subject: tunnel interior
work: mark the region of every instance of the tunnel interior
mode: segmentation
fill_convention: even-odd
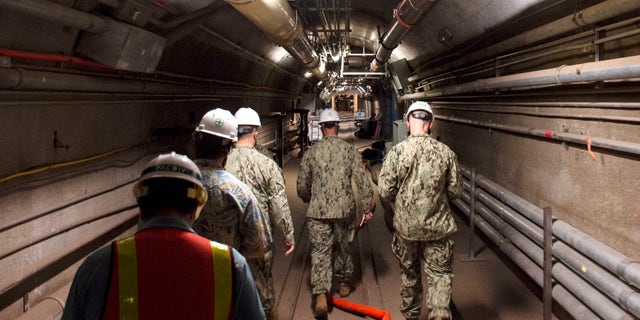
[[[217,106],[233,111],[249,105],[264,118],[258,142],[273,151],[281,167],[315,141],[313,125],[325,105],[336,109],[348,123],[361,111],[366,119],[382,114],[376,138],[393,144],[407,137],[401,129],[403,115],[412,101],[425,100],[434,108],[435,122],[432,135],[456,152],[466,180],[464,197],[453,205],[467,217],[478,217],[478,230],[494,241],[505,241],[512,227],[502,225],[516,212],[525,217],[514,228],[541,247],[543,209],[550,210],[557,224],[553,226],[554,236],[585,256],[573,274],[589,282],[595,293],[582,297],[573,289],[568,289],[590,313],[604,318],[617,313],[639,318],[640,202],[638,195],[640,140],[640,59],[639,2],[630,0],[428,1],[339,0],[263,1],[181,0],[24,0],[0,2],[0,138],[3,154],[0,170],[0,319],[14,319],[49,296],[64,296],[76,268],[89,252],[135,230],[138,212],[130,190],[144,164],[157,153],[171,150],[192,155],[192,131],[203,114]],[[615,289],[600,288],[581,267],[602,264],[597,274],[617,279]],[[605,312],[589,301],[600,294],[613,303]],[[490,230],[480,226],[491,222],[491,211],[501,218]],[[575,257],[552,248],[558,259]]]

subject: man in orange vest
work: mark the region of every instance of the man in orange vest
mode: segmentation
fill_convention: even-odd
[[[138,182],[133,188],[140,210],[140,225],[135,235],[118,241],[91,254],[79,268],[73,281],[63,314],[62,319],[209,319],[215,320],[230,319],[264,319],[265,317],[252,275],[244,257],[233,248],[207,239],[196,234],[191,226],[208,198],[200,170],[189,158],[172,152],[160,155],[152,160],[143,171]]]

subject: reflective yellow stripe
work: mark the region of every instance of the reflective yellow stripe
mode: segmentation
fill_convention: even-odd
[[[218,320],[229,319],[232,296],[232,283],[231,260],[229,247],[225,245],[211,242],[213,261],[215,285],[214,305],[215,309],[215,319]]]
[[[119,305],[120,319],[134,320],[138,319],[138,309],[137,262],[135,240],[134,236],[117,242],[118,252],[118,265],[119,287]]]
[[[138,320],[138,300],[137,261],[135,241],[134,236],[117,242],[118,258],[119,296],[119,305],[120,319],[133,320]],[[231,307],[232,293],[232,277],[231,254],[228,246],[210,241],[212,251],[215,287],[214,304],[215,310],[214,319],[219,320],[225,320],[229,319]]]

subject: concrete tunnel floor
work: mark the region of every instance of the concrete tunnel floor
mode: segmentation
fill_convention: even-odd
[[[476,252],[474,259],[470,259],[469,241],[470,231],[466,223],[456,216],[459,231],[453,236],[455,242],[453,264],[454,273],[453,286],[453,319],[477,320],[498,319],[541,319],[543,312],[543,304],[541,298],[541,289],[534,284],[521,272],[506,261],[500,260],[500,253],[485,245],[481,239],[474,235],[473,241]],[[399,310],[401,301],[399,291],[400,275],[397,261],[391,251],[391,242],[392,236],[384,221],[384,212],[374,184],[377,205],[373,220],[357,234],[352,246],[355,268],[352,282],[353,292],[345,300],[389,311],[392,319],[404,319]],[[282,249],[282,235],[278,229],[274,228],[274,239],[277,250],[273,270],[276,299],[276,307],[277,319],[313,319],[310,279],[310,248],[305,221],[307,205],[297,197],[295,187],[300,158],[294,157],[285,162],[284,169],[286,189],[295,229],[296,247],[295,252],[289,257],[284,256]],[[375,140],[355,138],[352,130],[340,133],[341,138],[349,141],[360,151],[367,147]],[[361,319],[365,318],[330,306],[328,319]],[[420,319],[427,320],[426,302],[423,307]],[[423,271],[423,283],[426,297],[426,276]]]

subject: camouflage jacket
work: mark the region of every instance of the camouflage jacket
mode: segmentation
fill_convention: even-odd
[[[297,194],[305,202],[309,202],[307,217],[319,219],[331,219],[352,217],[356,209],[355,197],[353,192],[352,180],[358,189],[361,210],[368,210],[372,201],[373,193],[370,183],[366,176],[361,156],[352,146],[335,135],[330,135],[324,137],[305,152],[299,170],[297,180]]]
[[[410,136],[405,140],[393,147],[385,157],[378,179],[378,188],[380,197],[395,205],[393,224],[398,234],[405,239],[421,241],[441,239],[455,232],[457,228],[448,201],[460,196],[462,189],[462,182],[455,153],[444,144],[423,134]]]
[[[235,247],[247,258],[256,257],[262,257],[272,242],[267,221],[263,217],[260,211],[258,201],[249,187],[234,176],[219,166],[214,160],[196,159],[195,163],[199,166],[203,176],[204,184],[207,189],[209,198],[200,215],[193,225],[194,230],[206,238]]]
[[[259,152],[263,154],[269,158],[275,161],[276,161],[276,153],[272,152],[271,150],[264,146],[260,145],[256,143],[254,146],[254,149]]]
[[[285,190],[285,184],[283,176],[279,166],[272,160],[252,147],[242,146],[233,148],[228,156],[225,169],[237,177],[249,186],[258,200],[259,205],[265,219],[270,221],[270,231],[271,233],[274,225],[280,229],[287,245],[295,245],[293,225],[289,206]]]

